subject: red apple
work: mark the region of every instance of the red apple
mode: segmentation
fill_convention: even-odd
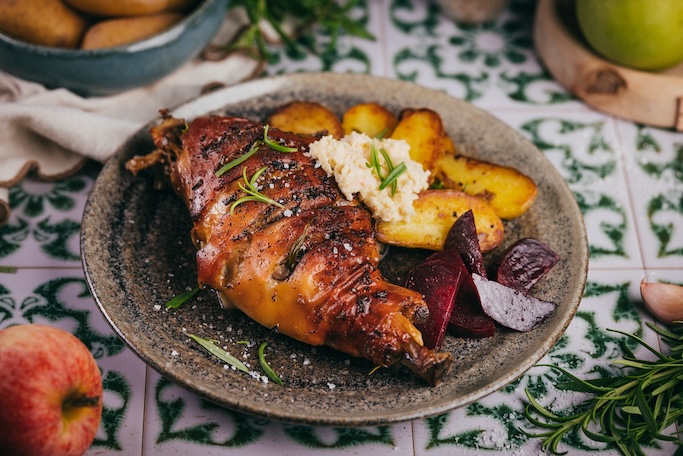
[[[89,447],[94,439],[100,422],[102,409],[102,384],[100,371],[90,351],[80,340],[68,332],[54,327],[36,324],[23,324],[9,327],[0,331],[0,454],[6,456],[82,455]]]

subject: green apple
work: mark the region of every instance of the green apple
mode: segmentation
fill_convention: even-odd
[[[615,63],[643,70],[658,70],[673,66],[683,60],[683,0],[577,0],[576,7],[579,25],[586,39],[595,51]]]

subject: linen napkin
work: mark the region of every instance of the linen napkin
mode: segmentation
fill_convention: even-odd
[[[198,57],[163,79],[151,85],[110,96],[84,98],[64,89],[49,90],[39,84],[26,81],[0,71],[0,173],[0,226],[9,218],[8,188],[17,183],[32,169],[40,179],[53,180],[65,177],[78,170],[88,158],[103,162],[107,160],[127,138],[148,122],[158,117],[160,109],[172,109],[198,96],[208,87],[233,85],[256,76],[262,69],[262,63],[244,54],[231,54],[220,61],[208,61]],[[217,36],[229,34],[235,25],[228,14],[224,26]]]

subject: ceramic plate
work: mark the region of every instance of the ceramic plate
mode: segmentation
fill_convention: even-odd
[[[546,354],[564,332],[582,297],[587,271],[587,245],[583,220],[571,192],[557,171],[531,143],[492,116],[458,99],[405,82],[362,75],[307,73],[261,79],[208,94],[176,110],[173,115],[187,119],[212,112],[263,119],[266,114],[286,102],[297,99],[318,101],[340,114],[348,107],[359,102],[377,101],[396,113],[407,107],[428,107],[439,112],[457,146],[480,158],[516,167],[534,179],[539,187],[538,199],[525,215],[506,224],[506,242],[499,250],[522,237],[535,237],[550,245],[561,257],[559,264],[532,290],[534,295],[558,303],[556,313],[542,326],[526,334],[499,328],[494,337],[476,340],[448,338],[444,346],[455,356],[454,367],[439,387],[430,387],[402,366],[372,372],[372,363],[344,355],[324,347],[311,347],[259,326],[235,310],[223,310],[213,292],[203,292],[193,301],[172,312],[163,307],[170,298],[196,284],[194,249],[189,239],[190,221],[182,205],[172,193],[157,189],[151,173],[133,177],[123,166],[132,155],[148,153],[152,148],[147,126],[127,141],[103,169],[87,202],[83,219],[81,241],[83,264],[90,289],[99,307],[119,336],[148,364],[174,382],[218,404],[250,414],[297,423],[350,426],[395,422],[434,415],[470,403],[514,381]],[[257,349],[260,342],[268,342],[267,360],[284,381],[284,386],[264,382],[228,368],[187,337],[188,332],[219,341],[230,353],[247,359],[254,371],[259,371]],[[401,281],[409,267],[424,258],[424,252],[392,248],[382,267],[389,280]]]

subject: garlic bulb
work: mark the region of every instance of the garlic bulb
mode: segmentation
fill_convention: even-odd
[[[665,323],[671,323],[679,321],[683,321],[683,286],[668,283],[650,282],[643,280],[640,285],[640,292],[646,307],[655,317]]]

